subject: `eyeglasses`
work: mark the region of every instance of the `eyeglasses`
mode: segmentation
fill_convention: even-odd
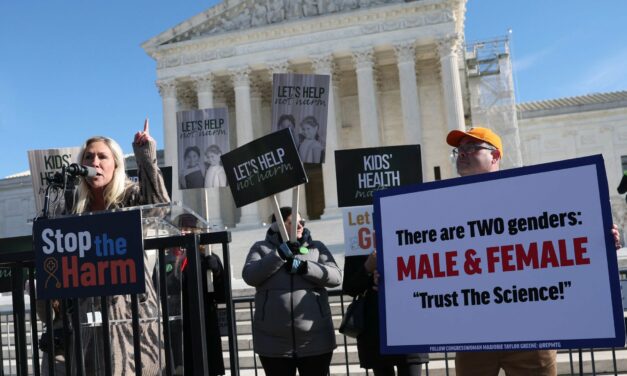
[[[298,225],[299,223],[303,228],[305,225],[306,221],[302,219],[298,221]],[[289,223],[291,226],[291,221]],[[288,224],[287,222],[286,225]]]
[[[496,148],[483,146],[475,144],[465,144],[452,149],[452,157],[457,158],[460,153],[468,154],[472,154],[480,150],[488,150],[493,151],[497,150]]]

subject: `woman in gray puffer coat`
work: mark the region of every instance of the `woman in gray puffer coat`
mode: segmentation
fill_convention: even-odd
[[[244,280],[250,285],[256,287],[254,320],[253,325],[254,350],[259,356],[267,376],[294,376],[297,368],[300,376],[323,376],[328,374],[332,353],[336,346],[334,331],[326,288],[340,286],[342,279],[342,274],[330,252],[322,242],[312,240],[308,229],[304,228],[304,223],[298,215],[297,227],[298,243],[288,243],[289,247],[280,247],[283,241],[278,229],[278,225],[273,215],[271,225],[267,232],[265,240],[256,242],[249,251],[242,273]],[[281,212],[288,234],[293,226],[291,207],[282,207]]]

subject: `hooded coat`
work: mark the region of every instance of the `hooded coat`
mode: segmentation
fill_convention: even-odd
[[[282,358],[287,357],[308,357],[332,352],[336,348],[335,335],[326,288],[340,286],[342,279],[342,273],[328,249],[322,242],[312,240],[309,230],[305,228],[299,241],[301,248],[293,257],[307,261],[307,267],[303,274],[290,274],[285,266],[286,261],[282,259],[277,250],[282,241],[276,221],[267,232],[265,240],[257,242],[251,247],[242,272],[243,279],[250,285],[256,287],[255,302],[255,310],[253,322],[254,351],[261,356]]]

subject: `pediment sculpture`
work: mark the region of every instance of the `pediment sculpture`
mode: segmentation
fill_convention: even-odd
[[[368,8],[384,4],[403,3],[418,0],[245,0],[234,5],[213,17],[174,38],[171,42],[178,42],[192,38],[217,34],[274,24],[289,21],[334,13],[347,12],[362,8]]]

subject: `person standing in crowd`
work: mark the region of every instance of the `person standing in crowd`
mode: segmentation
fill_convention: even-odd
[[[374,282],[374,274],[377,266],[376,251],[367,256],[351,256],[345,258],[344,271],[343,292],[354,297],[362,294],[365,301],[364,317],[366,324],[364,330],[357,338],[357,344],[360,367],[367,369],[372,369],[375,376],[395,376],[395,366],[398,376],[420,376],[422,364],[428,362],[428,354],[422,353],[395,355],[381,355],[379,349],[380,340],[379,325],[378,298],[377,287]]]
[[[227,186],[226,174],[220,158],[223,153],[218,145],[213,144],[208,147],[205,152],[206,162],[206,169],[204,181],[204,188],[224,187]]]
[[[295,376],[297,368],[300,376],[324,376],[328,375],[333,350],[336,346],[335,335],[326,288],[340,286],[342,274],[332,255],[322,242],[313,240],[300,215],[292,213],[291,207],[281,207],[280,212],[288,233],[291,233],[292,226],[297,226],[297,241],[287,243],[281,236],[276,218],[272,215],[271,225],[264,240],[255,243],[249,251],[242,273],[245,282],[256,288],[253,327],[254,350],[259,356],[267,376]]]
[[[78,157],[80,164],[94,168],[97,172],[96,176],[83,178],[77,186],[74,198],[65,202],[66,214],[77,214],[115,209],[155,203],[166,203],[170,201],[161,173],[157,165],[156,143],[150,135],[148,119],[145,120],[144,130],[135,134],[133,148],[138,168],[139,183],[134,183],[126,176],[123,152],[118,143],[108,137],[98,136],[89,138],[82,147]],[[81,320],[85,320],[88,313],[101,311],[107,309],[110,321],[116,323],[109,326],[112,374],[117,375],[135,375],[131,303],[129,296],[110,296],[107,300],[108,307],[101,307],[100,298],[87,298],[79,299],[79,309]],[[159,375],[162,370],[161,360],[163,353],[163,344],[161,340],[159,324],[156,320],[140,321],[142,375]],[[102,328],[85,327],[81,329],[86,375],[104,375],[104,362]],[[158,301],[155,288],[149,273],[150,269],[146,267],[146,291],[139,300],[139,318],[156,318],[158,307]],[[55,375],[65,375],[64,367],[55,367]],[[42,372],[46,375],[47,363],[42,363]],[[38,307],[38,315],[44,307]],[[76,369],[73,363],[72,370]]]
[[[532,350],[528,351],[501,351],[479,352],[457,352],[455,359],[456,376],[497,376],[501,367],[508,376],[525,375],[552,376],[557,375],[556,350]],[[453,154],[456,160],[457,173],[461,176],[466,176],[499,171],[500,167],[500,162],[503,156],[502,140],[496,133],[489,129],[481,127],[474,127],[468,131],[454,130],[449,133],[446,140],[448,144],[454,147]],[[620,248],[619,232],[615,224],[611,230],[617,249]]]
[[[321,163],[323,159],[324,147],[319,140],[319,122],[312,116],[306,116],[301,122],[300,126],[304,138],[299,145],[298,150],[300,156],[303,163]]]
[[[185,186],[181,188],[185,188],[188,189],[193,188],[203,188],[205,182],[204,177],[203,171],[200,166],[201,162],[200,157],[200,149],[196,146],[190,146],[185,149],[184,155],[185,169],[183,172],[183,181]]]
[[[220,258],[210,251],[209,245],[200,245],[199,250],[201,255],[199,259],[201,263],[201,276],[202,280],[205,322],[205,330],[208,352],[207,356],[210,376],[225,375],[221,336],[219,327],[217,303],[225,303],[224,269]],[[179,309],[182,305],[182,333],[171,333],[176,342],[172,341],[172,352],[175,356],[175,365],[180,366],[180,356],[177,360],[177,352],[183,351],[183,367],[176,368],[175,375],[194,375],[192,354],[194,350],[192,346],[192,334],[188,306],[190,297],[188,286],[189,282],[188,269],[187,250],[178,248],[180,256],[173,266],[177,267],[181,274],[180,283],[174,295],[179,295],[182,299],[174,303],[180,304]],[[183,234],[207,232],[207,230],[194,214],[184,213],[175,218],[174,222]],[[168,287],[168,294],[174,293]],[[182,334],[183,343],[179,342]],[[209,278],[209,272],[211,272],[211,278]]]

